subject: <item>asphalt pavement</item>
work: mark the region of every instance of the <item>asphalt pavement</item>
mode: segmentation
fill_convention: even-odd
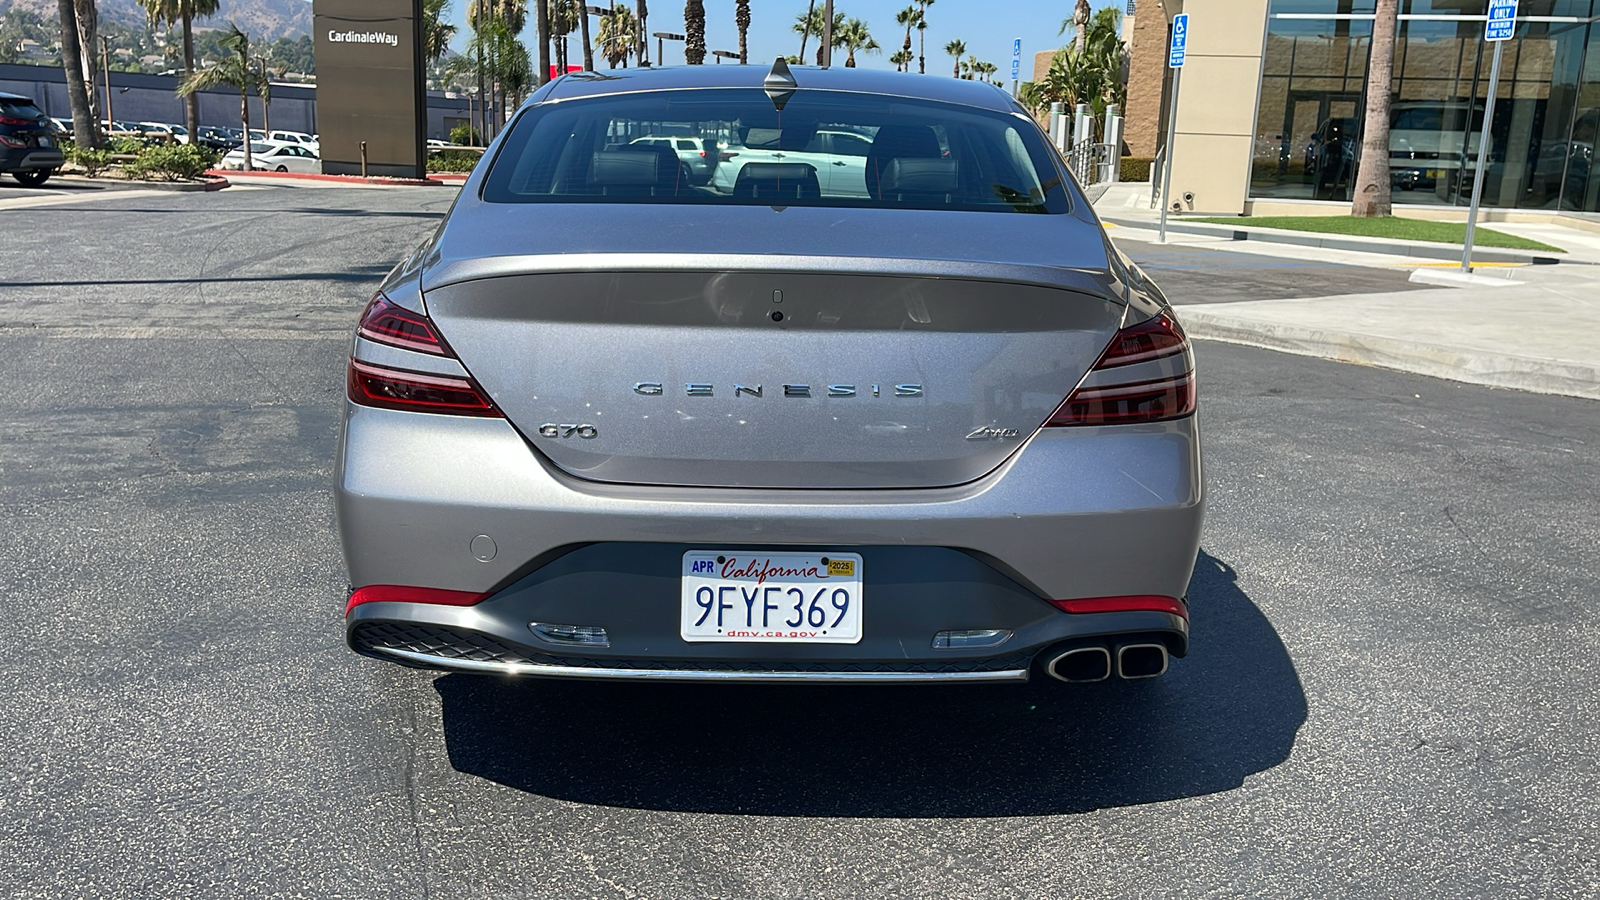
[[[341,643],[345,584],[329,494],[349,330],[382,273],[428,233],[454,196],[449,188],[358,189],[296,186],[9,205],[0,256],[0,582],[11,617],[0,637],[0,678],[12,687],[0,713],[0,897],[820,898],[825,897],[1568,897],[1600,895],[1600,750],[1594,574],[1600,570],[1600,424],[1593,401],[1500,390],[1202,340],[1197,347],[1211,504],[1192,591],[1193,652],[1158,681],[1081,686],[844,689],[527,682],[410,671],[353,656]],[[1286,277],[1237,271],[1238,254],[1147,257],[1166,291],[1196,297],[1254,277],[1250,290],[1341,290],[1374,272],[1310,268]]]

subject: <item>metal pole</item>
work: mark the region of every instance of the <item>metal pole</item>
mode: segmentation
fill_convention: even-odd
[[[831,67],[833,28],[833,0],[825,0],[824,9],[823,33],[821,38],[823,47],[823,67]]]
[[[102,35],[102,64],[105,86],[105,104],[107,124],[107,132],[115,130],[113,113],[112,90],[110,79],[109,58],[109,39]],[[90,57],[90,66],[92,69],[92,57]],[[88,50],[92,54],[92,47]]]
[[[1182,66],[1174,69],[1166,143],[1164,147],[1162,201],[1159,232],[1159,243],[1165,243],[1166,239],[1167,221],[1170,196],[1171,171],[1173,166],[1173,153],[1175,138],[1175,131]]]
[[[1470,260],[1474,244],[1476,221],[1479,209],[1486,168],[1486,161],[1491,149],[1491,127],[1505,40],[1495,41],[1495,50],[1491,69],[1487,100],[1481,134],[1465,237],[1461,267],[1463,272],[1471,272]]]

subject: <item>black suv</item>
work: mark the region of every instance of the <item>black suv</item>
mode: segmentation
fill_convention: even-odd
[[[9,173],[24,186],[35,187],[43,184],[53,172],[65,163],[64,156],[48,120],[29,98],[9,93],[0,93],[0,173]]]

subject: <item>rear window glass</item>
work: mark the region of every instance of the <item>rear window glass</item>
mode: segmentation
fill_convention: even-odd
[[[517,119],[487,174],[482,199],[496,203],[583,202],[904,208],[1012,212],[1065,213],[1071,207],[1051,150],[1034,123],[1021,116],[961,106],[870,94],[799,90],[779,110],[763,91],[744,88],[646,92],[548,103],[530,108]],[[681,159],[674,151],[675,139],[687,134],[704,150],[707,166]]]
[[[32,120],[44,116],[43,112],[29,102],[10,100],[0,100],[0,113],[9,117],[24,118]]]

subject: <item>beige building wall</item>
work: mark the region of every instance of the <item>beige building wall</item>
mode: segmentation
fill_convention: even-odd
[[[1127,103],[1124,126],[1124,140],[1132,157],[1153,158],[1160,139],[1163,83],[1165,70],[1168,17],[1162,3],[1152,0],[1139,0],[1136,15],[1126,31],[1130,57]],[[1178,7],[1183,0],[1164,0],[1167,6]]]
[[[1190,32],[1179,94],[1172,164],[1172,198],[1186,212],[1227,215],[1240,214],[1245,209],[1253,150],[1268,0],[1183,0],[1181,11],[1189,15]],[[1160,49],[1160,65],[1166,66],[1165,44]],[[1169,8],[1178,0],[1165,0]],[[1192,193],[1192,202],[1182,199]]]

